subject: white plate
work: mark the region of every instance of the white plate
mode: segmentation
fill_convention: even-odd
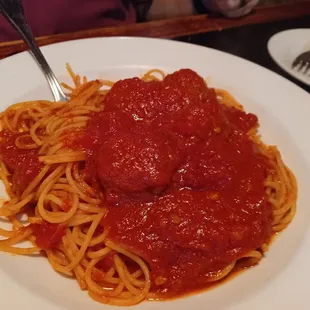
[[[292,224],[276,239],[267,255],[260,265],[245,272],[224,284],[200,294],[168,302],[143,302],[135,308],[149,310],[186,310],[190,309],[219,310],[272,310],[276,309],[287,310],[295,309],[305,310],[310,308],[309,280],[310,274],[310,237],[308,224],[310,220],[309,195],[310,173],[310,147],[308,135],[310,128],[310,95],[287,80],[257,65],[228,54],[198,46],[172,41],[136,38],[100,38],[68,42],[44,47],[43,52],[60,80],[69,81],[64,64],[69,61],[75,71],[91,78],[102,77],[115,80],[126,77],[141,76],[147,69],[156,68],[169,72],[186,67],[193,69],[203,76],[208,77],[211,85],[228,89],[245,106],[246,110],[256,113],[260,117],[261,131],[266,142],[278,145],[288,166],[292,168],[298,179],[299,189],[298,212]],[[46,259],[14,256],[0,253],[0,308],[29,310],[38,309],[50,310],[69,309],[79,310],[90,309],[116,309],[95,302],[78,288],[76,281],[67,279],[54,272]],[[1,110],[16,101],[35,99],[52,99],[49,89],[40,71],[28,53],[23,53],[0,61],[0,98]]]
[[[310,71],[307,76],[293,69],[292,70],[291,66],[295,58],[304,52],[310,50],[310,29],[293,29],[280,32],[271,37],[268,43],[268,51],[271,56],[276,63],[284,70],[288,73],[295,78],[308,85],[310,85]]]

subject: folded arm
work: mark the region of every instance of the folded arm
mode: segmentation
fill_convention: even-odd
[[[132,0],[133,3],[137,10],[138,16],[140,20],[149,20],[164,19],[166,18],[191,15],[197,12],[195,7],[199,6],[205,9],[206,11],[217,12],[225,16],[233,18],[239,17],[247,14],[251,12],[254,6],[258,4],[259,0],[152,0]]]

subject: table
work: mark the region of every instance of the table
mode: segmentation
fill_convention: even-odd
[[[293,28],[310,28],[310,0],[306,2],[286,4],[280,6],[268,7],[259,7],[251,14],[245,17],[233,20],[222,18],[215,16],[199,15],[160,21],[156,21],[140,24],[135,24],[119,27],[112,27],[86,30],[70,33],[60,34],[37,38],[37,43],[41,46],[48,44],[77,39],[94,37],[115,36],[140,36],[147,37],[168,38],[192,43],[217,49],[228,52],[252,61],[272,70],[289,79],[310,93],[310,87],[307,86],[295,80],[279,68],[272,60],[267,51],[267,43],[269,38],[274,34],[282,30]],[[21,51],[27,48],[21,40],[12,42],[0,43],[0,59]]]
[[[233,54],[246,59],[263,66],[281,75],[290,80],[310,93],[310,87],[296,80],[280,68],[272,59],[269,55],[267,49],[267,42],[271,36],[280,31],[293,28],[310,28],[310,16],[307,16],[288,20],[259,25],[250,25],[242,27],[220,31],[182,37],[177,39],[177,40],[191,43],[213,48]]]

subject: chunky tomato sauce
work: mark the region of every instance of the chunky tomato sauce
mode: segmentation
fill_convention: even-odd
[[[163,82],[157,81],[145,82],[137,78],[123,80],[116,83],[104,99],[104,111],[93,115],[84,133],[76,143],[87,155],[84,172],[86,178],[104,192],[103,204],[109,209],[101,224],[109,230],[108,238],[142,257],[151,269],[152,291],[162,298],[176,296],[209,286],[208,282],[215,272],[241,257],[250,250],[258,248],[270,238],[272,215],[263,184],[270,169],[266,158],[259,154],[246,132],[258,125],[257,116],[218,104],[214,90],[207,87],[202,78],[190,70],[181,70],[166,77]],[[109,256],[102,266],[112,264]]]
[[[13,133],[6,130],[0,132],[0,156],[1,160],[5,163],[7,167],[12,174],[12,185],[13,189],[17,195],[21,195],[22,193],[40,172],[42,168],[42,164],[39,162],[37,149],[21,149],[17,147],[15,143],[16,139],[26,134],[22,133]],[[29,144],[33,143],[32,139],[26,136],[24,140],[24,144]]]
[[[38,155],[38,149],[21,149],[16,146],[15,142],[17,138],[26,135],[23,133],[13,133],[5,130],[0,133],[0,158],[6,165],[12,175],[11,182],[12,180],[12,189],[17,196],[21,195],[28,186],[42,170],[43,165],[39,162]],[[50,249],[56,247],[59,243],[65,232],[61,225],[44,222],[41,224],[32,224],[31,226],[33,234],[36,238],[36,242],[37,246],[43,249]],[[23,142],[28,145],[34,142],[27,135]]]
[[[36,238],[36,245],[42,249],[51,249],[56,248],[59,244],[62,238],[65,234],[65,229],[61,226],[62,225],[49,223],[44,221],[43,223],[39,224],[31,224],[31,226],[33,234]]]

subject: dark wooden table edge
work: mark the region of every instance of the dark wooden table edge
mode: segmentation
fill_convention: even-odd
[[[272,22],[295,18],[310,15],[310,1],[305,2],[286,4],[279,6],[258,7],[253,13],[245,17],[238,19],[228,19],[203,15],[198,15],[186,17],[137,24],[133,24],[117,27],[108,27],[54,35],[36,38],[37,42],[40,46],[55,43],[78,39],[98,37],[121,36],[153,37],[158,38],[172,38],[202,33],[209,32],[255,24]],[[0,43],[0,59],[22,51],[27,48],[22,41],[13,41],[11,42]]]

